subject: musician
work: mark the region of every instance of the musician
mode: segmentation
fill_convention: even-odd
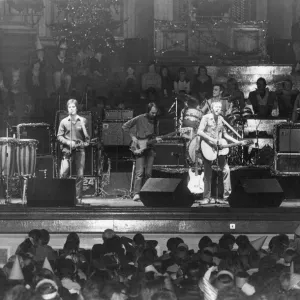
[[[148,103],[148,110],[146,114],[139,115],[134,118],[123,124],[122,129],[126,132],[130,134],[133,143],[136,144],[138,143],[138,139],[142,139],[147,138],[150,136],[155,136],[158,132],[158,120],[157,122],[158,109],[157,105],[153,102]],[[135,173],[134,194],[133,201],[140,201],[140,196],[139,194],[142,187],[144,181],[151,177],[152,173],[152,169],[155,156],[155,151],[152,146],[141,153],[141,155],[136,156],[136,169]],[[163,140],[161,138],[155,137],[156,142],[160,142]],[[132,131],[135,125],[135,132]]]
[[[216,83],[213,87],[213,96],[211,99],[207,100],[206,101],[201,110],[203,114],[207,114],[207,113],[211,112],[211,107],[213,102],[220,102],[222,106],[221,110],[221,114],[224,116],[226,116],[230,114],[232,110],[232,103],[229,102],[228,99],[221,98],[224,91],[224,89],[223,85],[217,84]]]
[[[227,81],[227,87],[225,92],[224,90],[223,96],[229,98],[229,102],[232,102],[233,106],[233,110],[235,108],[239,110],[240,111],[244,109],[245,105],[244,93],[239,89],[238,83],[235,78],[229,78]]]
[[[207,114],[203,116],[199,126],[197,134],[203,139],[207,142],[213,147],[217,146],[219,140],[223,138],[229,141],[234,143],[239,142],[229,135],[227,133],[223,123],[223,117],[220,115],[222,110],[222,103],[216,101],[211,103],[211,109],[212,113]],[[199,203],[202,205],[216,202],[211,198],[211,189],[212,167],[212,162],[207,160],[203,156],[204,172],[204,187],[203,200]],[[227,203],[227,199],[231,192],[230,170],[225,156],[218,156],[218,164],[223,173],[223,179],[224,189],[223,200],[217,200],[217,203],[222,204]]]
[[[70,168],[70,163],[74,158],[75,162],[77,176],[76,179],[76,196],[77,204],[82,204],[82,199],[83,179],[85,163],[85,152],[84,145],[78,146],[78,143],[88,143],[90,139],[87,130],[87,122],[86,118],[82,117],[77,114],[78,106],[78,102],[74,99],[70,99],[67,103],[67,107],[69,116],[63,119],[60,123],[57,135],[57,140],[61,143],[62,147],[62,151],[63,157],[61,162],[60,173],[60,178],[65,178],[68,176]]]

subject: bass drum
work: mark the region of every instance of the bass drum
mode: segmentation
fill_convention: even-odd
[[[196,165],[196,155],[197,153],[200,149],[200,138],[199,136],[195,136],[188,144],[186,148],[186,156],[187,162],[190,167],[195,167]],[[201,169],[203,168],[203,164],[202,155],[201,153],[199,156],[198,154],[198,168]]]

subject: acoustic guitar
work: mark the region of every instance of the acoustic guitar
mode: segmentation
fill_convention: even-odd
[[[195,169],[194,173],[191,167],[189,170],[189,177],[188,188],[192,194],[199,194],[203,193],[204,189],[204,172],[202,172],[199,176],[199,169],[198,171],[199,165],[199,150],[195,150]]]
[[[221,139],[219,140],[219,144],[215,146],[213,146],[206,141],[207,140],[202,139],[201,144],[200,143],[202,153],[205,159],[209,160],[207,161],[212,161],[216,160],[218,156],[224,156],[228,154],[229,152],[229,148],[235,147],[238,146],[243,145],[243,146],[252,144],[253,142],[252,140],[246,141],[242,141],[235,143],[230,143],[229,145],[225,139]]]
[[[135,142],[131,142],[129,147],[131,152],[135,155],[142,155],[144,151],[150,148],[156,143],[157,143],[156,138],[161,138],[161,139],[173,136],[177,133],[175,132],[171,132],[171,133],[161,136],[159,136],[155,137],[154,135],[150,135],[145,138],[141,139],[139,139]]]

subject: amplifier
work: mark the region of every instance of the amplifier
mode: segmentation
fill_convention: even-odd
[[[24,123],[17,126],[16,127],[17,133],[17,137],[23,139],[34,139],[38,141],[39,142],[37,148],[37,155],[50,155],[52,151],[51,143],[52,143],[53,128],[49,124],[43,123]]]
[[[105,110],[105,120],[125,120],[132,119],[133,117],[133,110]]]
[[[277,153],[275,156],[274,168],[276,173],[289,174],[295,174],[295,173],[299,174],[300,172],[300,153],[286,154]]]
[[[186,151],[185,143],[172,140],[168,141],[163,141],[162,143],[156,144],[155,148],[156,154],[156,156],[154,162],[154,167],[157,166],[173,166],[184,167],[186,164],[185,149]]]
[[[102,138],[104,146],[119,145],[129,145],[131,141],[131,138],[129,134],[124,132],[122,129],[123,122],[120,122],[117,121],[113,122],[103,122],[102,127]]]
[[[273,137],[274,131],[274,126],[276,126],[283,123],[286,123],[286,119],[247,119],[247,123],[245,124],[244,137],[256,137],[256,132],[260,138],[264,138]]]
[[[276,148],[277,152],[290,153],[299,153],[300,151],[300,126],[297,124],[284,124],[284,126],[282,125],[277,128],[276,133],[277,140],[276,144]]]

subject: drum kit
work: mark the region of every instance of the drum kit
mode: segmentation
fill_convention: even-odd
[[[6,178],[6,184],[5,201],[6,205],[11,203],[11,197],[9,193],[9,179],[14,178],[16,175],[23,179],[23,183],[22,200],[24,205],[26,199],[25,198],[28,179],[35,176],[36,157],[38,141],[34,139],[20,139],[8,137],[0,137],[0,167],[2,183]]]
[[[188,166],[194,168],[196,161],[196,153],[200,150],[200,146],[196,138],[196,134],[202,118],[203,114],[201,110],[202,106],[197,99],[189,95],[182,95],[179,97],[175,98],[175,101],[169,111],[169,113],[174,106],[176,107],[175,112],[175,128],[178,136],[185,138],[186,142],[186,159]],[[242,139],[244,138],[244,129],[248,118],[253,116],[253,113],[250,107],[246,107],[241,109],[234,107],[231,113],[227,116],[224,119],[232,131]],[[248,164],[246,157],[244,154],[247,149],[243,149],[234,147],[228,156],[229,165],[239,166]],[[181,113],[180,120],[177,111],[179,106],[183,107]],[[201,158],[198,158],[198,163],[199,167],[203,166]],[[244,148],[248,148],[246,145]]]

